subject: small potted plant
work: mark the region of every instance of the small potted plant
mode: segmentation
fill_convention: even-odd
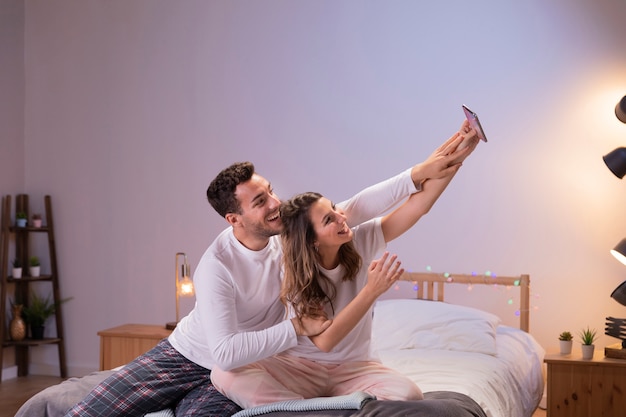
[[[40,261],[38,257],[36,256],[31,256],[29,259],[29,272],[31,277],[39,277],[40,275]]]
[[[568,331],[564,331],[559,335],[559,339],[560,353],[565,355],[566,354],[571,354],[573,342],[573,338],[572,334]]]
[[[594,342],[596,339],[596,329],[591,329],[588,327],[581,331],[580,335],[582,346],[581,345],[583,359],[592,359],[594,354]]]
[[[32,219],[33,223],[33,227],[38,228],[40,228],[42,225],[42,218],[41,214],[35,213],[37,214],[33,214]]]
[[[14,279],[18,279],[22,277],[22,263],[20,259],[18,258],[14,258],[12,262],[12,276]]]
[[[21,211],[16,213],[16,223],[17,227],[26,227],[27,221],[27,215],[25,212]]]
[[[31,292],[30,301],[28,305],[23,307],[22,314],[26,323],[30,327],[32,339],[43,339],[44,327],[47,319],[56,313],[58,305],[70,299],[70,298],[62,300],[58,303],[55,303],[50,296],[44,297],[39,296],[36,292]]]

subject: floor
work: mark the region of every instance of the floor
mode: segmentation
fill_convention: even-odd
[[[13,417],[20,407],[24,403],[31,397],[42,390],[52,385],[58,384],[64,380],[60,377],[48,376],[26,376],[5,380],[0,383],[0,417]]]
[[[30,397],[49,386],[60,383],[63,379],[59,377],[47,376],[34,376],[30,376],[22,377],[6,380],[0,383],[0,417],[13,417],[22,404],[27,401]],[[537,409],[531,417],[546,417],[546,410]]]

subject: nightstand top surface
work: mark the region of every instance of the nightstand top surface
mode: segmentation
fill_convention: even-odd
[[[626,367],[626,360],[622,359],[608,358],[604,356],[604,348],[600,348],[596,347],[593,359],[587,360],[582,359],[582,354],[580,349],[574,349],[571,354],[565,355],[557,353],[547,353],[543,361],[549,364],[561,364],[574,363],[578,365],[585,366],[583,365],[594,366],[607,365],[619,367]]]
[[[166,329],[164,325],[133,324],[126,324],[99,331],[97,334],[100,336],[117,337],[152,338],[164,338],[170,335],[171,331]]]

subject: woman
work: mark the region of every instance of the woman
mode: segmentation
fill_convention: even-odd
[[[455,150],[464,137],[458,132],[430,156],[448,167],[439,178],[428,179],[423,185],[422,192],[413,195],[403,204],[387,216],[369,221],[351,229],[347,225],[345,215],[333,205],[331,201],[317,193],[300,194],[281,205],[284,275],[281,298],[291,314],[297,317],[324,315],[333,319],[332,324],[321,334],[311,337],[299,337],[297,346],[279,355],[227,372],[214,368],[211,377],[216,388],[244,408],[279,401],[327,396],[345,395],[357,391],[364,391],[380,399],[393,400],[414,400],[423,398],[421,391],[410,379],[384,366],[370,357],[369,350],[371,330],[371,308],[375,300],[395,282],[403,272],[395,257],[385,253],[380,259],[370,262],[391,241],[406,231],[428,212],[460,167],[460,162],[476,147],[475,133],[471,145],[460,150]],[[468,128],[466,137],[473,136]]]

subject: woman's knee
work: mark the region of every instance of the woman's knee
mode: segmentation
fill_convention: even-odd
[[[375,390],[369,393],[375,396],[380,400],[404,401],[415,400],[420,400],[425,399],[421,390],[414,382],[410,381],[409,383],[387,384],[384,385],[381,390]]]

